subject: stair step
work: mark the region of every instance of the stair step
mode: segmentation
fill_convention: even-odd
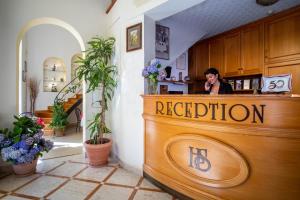
[[[71,103],[73,104],[77,102],[79,100],[76,98],[68,98],[68,101],[66,102]]]
[[[42,118],[45,124],[46,126],[46,124],[50,124],[52,120],[52,118]]]
[[[35,115],[38,117],[45,118],[51,118],[53,114],[54,113],[48,110],[41,110],[39,111],[35,111]]]

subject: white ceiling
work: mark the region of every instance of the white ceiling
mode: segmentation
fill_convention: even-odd
[[[204,39],[217,34],[256,20],[268,16],[269,9],[276,13],[283,10],[293,7],[300,4],[300,0],[280,0],[276,3],[270,6],[261,6],[256,4],[256,0],[205,0],[204,2],[171,16],[158,22],[161,24],[166,24],[172,22],[176,22],[180,26],[185,27],[189,32],[202,34],[205,33]],[[181,2],[183,5],[186,0]]]

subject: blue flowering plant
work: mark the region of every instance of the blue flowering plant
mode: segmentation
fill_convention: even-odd
[[[0,130],[0,146],[2,159],[7,162],[10,162],[15,165],[29,163],[36,159],[40,156],[42,156],[42,152],[47,152],[53,148],[53,142],[49,140],[45,140],[43,137],[43,131],[44,123],[42,119],[33,117],[23,116],[19,117],[15,116],[16,121],[14,123],[13,131],[9,131],[8,129]]]
[[[146,78],[148,78],[151,82],[156,84],[158,83],[159,69],[160,67],[161,69],[161,65],[159,61],[160,60],[154,59],[152,60],[151,61],[151,62],[149,66],[145,66],[142,72],[142,75]]]

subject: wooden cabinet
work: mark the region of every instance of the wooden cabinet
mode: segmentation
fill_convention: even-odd
[[[266,70],[266,75],[270,76],[274,75],[283,74],[287,74],[287,73],[292,75],[292,93],[295,94],[300,94],[300,63],[298,64],[285,65],[269,67]]]
[[[279,62],[290,61],[300,59],[300,12],[298,8],[298,12],[291,13],[287,16],[282,17],[266,22],[265,27],[265,61],[267,64]]]
[[[224,40],[222,36],[221,38],[220,38],[209,40],[209,47],[208,45],[209,51],[209,67],[213,67],[217,69],[221,73],[219,74],[223,74],[224,62]]]
[[[254,75],[271,75],[293,73],[293,93],[300,93],[300,85],[298,80],[300,64],[300,6],[268,17],[247,25],[229,31],[197,43],[197,44],[190,48],[191,54],[189,62],[189,75],[197,80],[204,78],[203,73],[209,67],[214,67],[218,69],[223,77],[251,76]]]
[[[241,64],[240,60],[241,56],[240,43],[240,32],[236,32],[225,36],[224,39],[224,76],[233,76],[240,75],[241,73]]]
[[[241,31],[241,62],[242,74],[244,75],[261,74],[263,71],[263,52],[264,54],[263,47],[263,24],[257,24],[259,25],[255,25],[247,27]]]

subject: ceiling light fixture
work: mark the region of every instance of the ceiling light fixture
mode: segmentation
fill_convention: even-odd
[[[256,0],[256,3],[263,6],[268,6],[274,4],[280,0]]]

